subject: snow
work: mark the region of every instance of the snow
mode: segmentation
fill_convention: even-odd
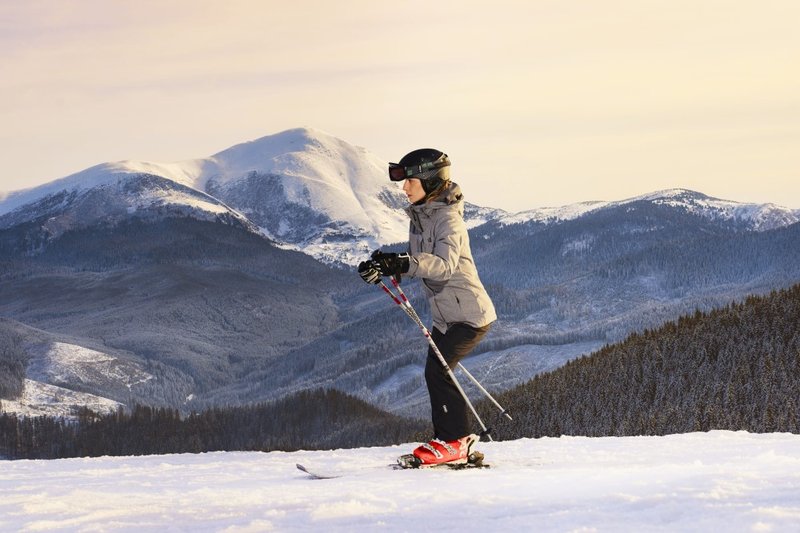
[[[397,455],[407,452],[414,444],[349,450],[182,455],[6,462],[0,469],[0,530],[7,531],[409,531],[797,531],[800,520],[800,435],[716,431],[661,437],[596,438],[574,437],[533,439],[479,444],[493,468],[456,471],[444,470],[395,471],[387,467]],[[344,474],[336,479],[313,480],[295,468],[296,462],[326,474]]]
[[[50,195],[65,191],[80,193],[98,187],[112,185],[127,177],[137,174],[152,174],[166,178],[186,186],[193,187],[205,165],[202,160],[179,163],[166,164],[149,162],[127,161],[104,163],[33,188],[5,193],[0,193],[0,216],[10,212],[25,205]]]
[[[90,384],[101,382],[113,382],[121,384],[130,390],[133,386],[150,380],[154,377],[140,368],[138,364],[121,360],[108,354],[73,344],[58,342],[51,342],[41,347],[31,346],[33,356],[28,369],[28,375],[36,379],[57,383]]]
[[[409,220],[399,207],[406,199],[399,186],[386,178],[387,162],[364,149],[313,128],[296,128],[239,144],[206,158],[173,163],[162,163],[127,160],[102,164],[31,189],[0,194],[0,217],[24,208],[29,204],[62,192],[70,193],[66,201],[100,187],[110,190],[124,199],[131,214],[155,205],[185,206],[196,212],[216,215],[228,213],[248,224],[248,220],[232,207],[206,193],[212,182],[215,188],[235,188],[254,175],[278,177],[289,203],[307,207],[331,221],[331,226],[346,228],[359,242],[344,242],[338,237],[329,243],[324,232],[309,241],[283,243],[287,248],[299,250],[327,262],[350,262],[360,255],[362,240],[368,239],[368,250],[406,240]],[[141,175],[161,176],[181,187],[157,187],[133,194],[126,191],[124,185],[127,181]],[[261,228],[261,233],[280,244],[282,237]],[[68,206],[49,206],[51,212]]]
[[[61,387],[25,378],[23,395],[15,400],[2,400],[1,412],[23,416],[46,416],[71,417],[75,409],[85,407],[95,412],[106,413],[115,411],[121,404],[113,400],[92,394],[74,391]]]
[[[207,181],[213,179],[217,184],[228,187],[254,172],[260,175],[279,175],[289,201],[309,207],[315,211],[324,214],[332,221],[341,221],[375,236],[377,243],[395,243],[407,238],[407,218],[401,210],[388,208],[379,198],[392,192],[402,197],[398,186],[393,186],[386,177],[387,162],[362,148],[352,145],[323,131],[311,128],[297,128],[234,146],[209,158],[202,177]]]
[[[25,206],[64,191],[71,193],[64,197],[65,205],[48,205],[48,214],[58,212],[79,196],[100,187],[122,198],[131,214],[156,206],[185,206],[189,212],[213,220],[220,214],[229,214],[284,248],[300,251],[327,263],[353,264],[364,257],[363,252],[407,240],[408,219],[401,209],[407,201],[398,184],[390,183],[386,176],[387,162],[362,147],[352,145],[321,130],[306,127],[287,130],[237,145],[205,158],[172,163],[162,163],[128,160],[102,164],[31,189],[0,194],[0,217],[16,212],[6,223],[17,223],[35,218],[36,212],[24,213]],[[583,202],[557,207],[544,207],[516,213],[470,205],[467,221],[469,229],[492,220],[504,226],[529,222],[552,223],[573,220],[597,210],[643,201],[673,206],[715,220],[737,221],[756,231],[774,229],[800,221],[800,212],[771,204],[746,204],[712,198],[687,189],[668,189],[616,202],[600,201]],[[269,181],[276,178],[288,205],[305,207],[329,221],[327,229],[314,226],[286,238],[287,231],[304,229],[285,226],[277,233],[269,231],[260,221],[247,219],[237,208],[235,198],[249,193],[254,175]],[[155,175],[174,182],[175,187],[155,187],[136,193],[126,192],[125,183],[144,175]],[[252,207],[239,206],[253,218]],[[207,190],[230,202],[208,195]]]
[[[97,395],[72,390],[66,387],[79,388],[85,385],[93,389],[101,385],[103,389],[118,391],[130,390],[155,378],[143,369],[139,363],[122,359],[109,354],[73,344],[61,342],[46,342],[37,344],[30,344],[27,348],[31,358],[27,371],[23,396],[14,400],[2,400],[0,411],[26,416],[70,416],[77,407],[86,407],[97,412],[114,412],[122,404],[112,399]]]
[[[576,219],[590,212],[601,209],[610,205],[610,202],[592,201],[588,202],[583,202],[557,207],[544,207],[525,211],[500,217],[498,220],[501,224],[508,225],[529,222],[540,222],[544,223],[566,221]]]
[[[794,210],[768,203],[763,204],[742,203],[714,198],[687,189],[675,188],[657,191],[619,201],[595,201],[583,202],[557,207],[543,207],[498,217],[497,222],[506,225],[533,222],[547,223],[573,220],[597,210],[622,206],[641,201],[681,208],[691,213],[713,220],[739,221],[749,223],[754,231],[764,231],[787,225],[800,221],[800,210]]]

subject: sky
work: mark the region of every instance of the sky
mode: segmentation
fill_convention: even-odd
[[[514,211],[593,200],[618,200],[662,189],[682,187],[742,202],[769,202],[800,209],[800,31],[800,2],[793,0],[607,0],[598,3],[567,0],[486,1],[348,0],[245,1],[169,0],[115,1],[0,1],[0,192],[42,184],[103,162],[130,159],[163,163],[210,156],[235,144],[301,126],[318,128],[394,162],[416,148],[431,147],[446,151],[453,162],[452,174],[471,203]]]

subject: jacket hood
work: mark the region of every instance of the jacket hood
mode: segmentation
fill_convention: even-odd
[[[450,182],[446,188],[434,199],[429,202],[430,203],[440,202],[447,205],[451,205],[463,200],[463,194],[458,183]]]
[[[437,197],[422,204],[409,206],[404,209],[410,215],[412,211],[423,212],[428,212],[432,210],[454,206],[460,211],[463,217],[464,206],[463,195],[458,184],[451,181],[448,185]]]

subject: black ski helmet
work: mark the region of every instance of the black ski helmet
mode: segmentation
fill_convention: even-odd
[[[389,176],[392,181],[400,181],[410,178],[415,178],[421,181],[424,190],[428,195],[450,179],[449,168],[451,164],[447,154],[435,149],[423,148],[411,152],[402,157],[399,163],[389,163]]]

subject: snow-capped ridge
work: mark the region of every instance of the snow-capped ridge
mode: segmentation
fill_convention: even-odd
[[[133,168],[124,164],[112,163],[97,166],[59,181],[28,192],[22,197],[17,197],[2,206],[8,208],[0,211],[0,228],[8,228],[27,222],[36,222],[41,232],[49,239],[53,239],[72,229],[86,228],[94,224],[114,224],[133,216],[139,216],[150,219],[156,218],[189,216],[201,220],[220,221],[257,231],[247,218],[208,194],[160,175],[137,172],[143,167]],[[21,202],[21,206],[10,209]]]
[[[376,216],[385,214],[376,210],[375,199],[389,184],[385,176],[386,163],[362,148],[357,147],[321,131],[308,128],[297,128],[234,146],[211,157],[211,163],[206,172],[216,173],[205,177],[219,187],[225,187],[254,175],[281,175],[287,200],[313,208],[326,214],[333,220],[347,221],[365,228],[371,227]]]
[[[126,160],[100,164],[40,186],[0,195],[0,229],[35,220],[47,220],[45,232],[52,239],[75,225],[117,220],[141,213],[149,217],[180,216],[238,224],[269,239],[282,248],[297,250],[329,263],[351,264],[373,249],[406,240],[408,221],[403,211],[408,202],[400,187],[386,179],[386,161],[366,150],[313,127],[290,129],[231,146],[208,157],[172,163]],[[800,212],[771,204],[749,204],[717,199],[686,189],[677,188],[658,191],[619,201],[587,201],[556,207],[544,207],[515,213],[469,205],[465,216],[470,229],[489,222],[505,225],[534,222],[548,224],[577,219],[597,211],[643,201],[675,208],[712,220],[733,222],[748,230],[764,231],[800,221]]]
[[[543,207],[511,214],[498,218],[498,222],[504,225],[516,224],[530,222],[538,222],[545,223],[566,221],[575,219],[594,211],[608,206],[612,202],[596,201],[588,201],[556,207]]]
[[[96,220],[107,220],[146,211],[152,216],[163,216],[167,212],[209,220],[234,220],[246,227],[267,237],[281,247],[302,251],[327,262],[350,263],[371,249],[405,239],[407,221],[402,210],[406,198],[398,186],[386,180],[386,162],[362,147],[354,146],[323,131],[311,128],[295,128],[232,146],[209,157],[174,163],[161,163],[128,160],[101,164],[35,188],[10,193],[0,198],[0,228],[45,217],[57,231],[46,230],[53,237],[74,226],[79,219],[84,225]]]
[[[199,190],[196,186],[198,179],[202,176],[206,164],[205,160],[194,160],[167,164],[143,161],[123,160],[122,161],[101,163],[86,169],[38,186],[17,191],[7,192],[4,196],[0,196],[0,216],[43,198],[63,192],[78,194],[99,187],[107,186],[118,183],[122,179],[137,175],[152,175],[164,178],[183,186]]]
[[[630,203],[634,201],[649,201],[655,204],[671,206],[711,220],[719,220],[737,222],[745,224],[754,231],[764,231],[791,224],[800,221],[800,209],[796,210],[789,209],[772,203],[745,203],[717,198],[692,190],[680,188],[658,191],[637,197],[622,203]]]
[[[645,202],[672,207],[710,220],[739,222],[746,225],[750,230],[763,231],[780,227],[800,221],[800,209],[794,210],[768,203],[763,204],[745,203],[715,198],[699,192],[682,188],[672,188],[653,192],[618,201],[595,201],[581,202],[558,207],[547,207],[534,209],[499,217],[498,222],[504,225],[532,222],[547,223],[554,223],[573,220],[599,210],[624,206],[640,202]]]
[[[345,154],[356,148],[329,134],[312,128],[305,127],[287,130],[234,145],[207,158],[210,165],[205,174],[216,179],[221,186],[253,172],[264,174],[277,171],[291,173],[293,169],[286,165],[300,154],[310,152],[329,153],[341,152]],[[324,176],[325,181],[336,176]]]

